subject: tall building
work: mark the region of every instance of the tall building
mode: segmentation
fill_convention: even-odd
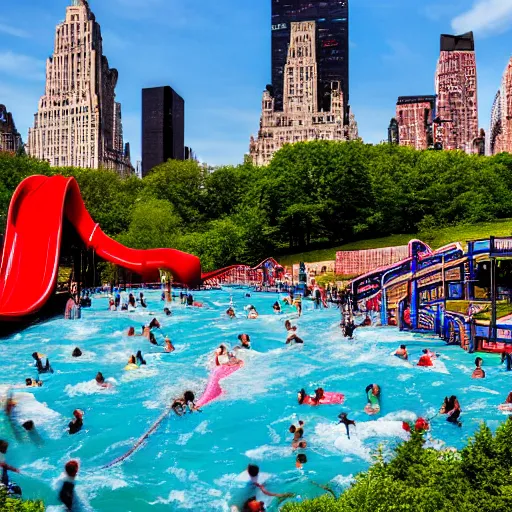
[[[179,95],[169,86],[143,89],[142,94],[142,175],[145,176],[154,167],[170,159],[179,160],[185,160],[184,132],[185,126],[185,110],[183,98]]]
[[[5,105],[0,104],[0,152],[7,152],[16,153],[23,143],[20,135],[16,128],[12,115],[7,109]]]
[[[435,116],[435,107],[436,97],[431,95],[425,96],[403,96],[398,98],[396,109],[396,120],[398,124],[398,143],[403,146],[409,146],[419,150],[425,150],[433,145],[432,123]]]
[[[349,11],[348,0],[272,0],[272,82],[275,112],[282,111],[284,107],[284,71],[288,55],[288,48],[290,41],[292,22],[301,22],[312,21],[316,22],[316,48],[318,81],[317,90],[319,110],[331,111],[331,83],[340,83],[344,101],[345,125],[349,122]]]
[[[122,138],[121,107],[115,100],[115,89],[118,78],[118,70],[110,68],[107,58],[103,54],[101,29],[86,0],[72,0],[72,5],[67,7],[65,20],[56,27],[54,54],[47,60],[45,94],[40,98],[38,111],[35,115],[34,127],[29,130],[28,150],[30,155],[49,162],[53,166],[73,166],[87,168],[109,168],[125,175],[133,173],[129,157],[124,151]]]
[[[512,153],[512,57],[505,70],[500,88],[497,93],[494,102],[491,114],[491,122],[489,138],[489,153],[492,155],[504,152]]]
[[[357,125],[352,114],[348,125],[343,122],[345,109],[343,92],[340,81],[333,81],[329,87],[329,109],[325,110],[319,105],[318,88],[318,72],[316,36],[316,21],[291,23],[290,41],[287,60],[284,69],[284,90],[282,111],[277,111],[275,105],[276,98],[272,94],[272,87],[268,87],[263,95],[260,128],[257,139],[251,137],[250,148],[250,157],[255,165],[267,165],[275,153],[285,144],[319,139],[326,140],[344,140],[358,138]]]
[[[479,149],[478,109],[477,100],[477,75],[473,33],[471,32],[458,36],[448,35],[441,35],[441,50],[436,72],[435,81],[437,100],[436,118],[434,122],[434,138],[437,147],[449,150],[458,149],[470,153],[478,153]]]

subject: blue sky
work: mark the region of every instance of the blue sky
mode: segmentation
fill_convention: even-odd
[[[124,136],[132,144],[133,161],[140,159],[140,118],[141,88],[149,86],[172,85],[186,100],[186,143],[194,148],[200,159],[214,165],[239,163],[248,149],[249,137],[258,131],[261,95],[270,78],[270,0],[89,0],[102,29],[105,53],[111,65],[120,71],[116,97],[123,105]],[[433,94],[440,33],[462,33],[471,29],[475,32],[478,72],[480,126],[488,129],[490,110],[505,67],[512,54],[512,0],[350,0],[350,71],[351,103],[364,141],[376,143],[387,137],[387,126],[394,113],[396,98],[400,95]],[[72,0],[0,0],[0,103],[6,104],[25,140],[44,87],[45,59],[52,53],[55,25],[64,18],[66,7]]]

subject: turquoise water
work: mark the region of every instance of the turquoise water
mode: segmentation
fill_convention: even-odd
[[[164,510],[227,511],[245,483],[244,468],[251,462],[259,465],[269,491],[297,493],[301,497],[313,497],[321,492],[315,483],[330,485],[341,490],[356,473],[368,467],[372,453],[380,443],[388,453],[406,436],[400,421],[435,414],[446,395],[457,394],[462,407],[462,429],[447,423],[441,416],[432,420],[431,445],[460,448],[484,418],[493,429],[506,417],[496,409],[512,388],[512,375],[500,367],[498,356],[483,354],[487,379],[471,380],[474,356],[428,336],[397,332],[396,328],[357,328],[354,342],[342,338],[337,308],[315,311],[311,303],[305,302],[303,317],[297,320],[294,312],[276,316],[271,309],[277,295],[253,293],[249,299],[241,289],[231,292],[239,318],[230,321],[224,313],[231,299],[228,291],[196,292],[194,299],[204,302],[205,308],[187,308],[173,302],[173,317],[164,317],[159,292],[147,292],[148,309],[135,312],[108,312],[106,298],[94,298],[92,309],[83,311],[82,321],[52,320],[0,341],[3,369],[0,384],[23,384],[25,377],[36,377],[30,354],[37,350],[48,355],[55,371],[40,389],[16,390],[17,410],[15,421],[33,420],[45,444],[38,446],[26,438],[15,442],[6,419],[1,416],[0,437],[11,441],[7,461],[24,472],[14,476],[28,498],[42,498],[51,510],[59,510],[55,489],[65,462],[74,457],[82,463],[76,488],[84,511],[156,511]],[[128,450],[174,398],[191,388],[198,397],[204,388],[212,365],[213,353],[220,343],[236,346],[238,333],[249,333],[254,349],[245,353],[245,367],[222,382],[226,394],[197,413],[182,417],[170,416],[133,456],[118,466],[108,469],[100,468]],[[124,335],[131,324],[137,328],[151,319],[153,311],[162,323],[162,331],[173,339],[177,351],[167,355],[142,337],[130,338]],[[346,394],[344,406],[298,406],[295,395],[302,386],[312,393],[317,386]],[[304,420],[308,462],[302,470],[296,469],[288,426],[300,419]],[[417,361],[423,347],[442,353],[432,369],[422,369],[390,355],[401,342],[407,344],[411,359]],[[366,385],[373,382],[382,386],[382,414],[371,418],[363,412]],[[284,320],[291,317],[305,346],[285,346]],[[72,437],[66,431],[74,408],[85,410],[84,429]],[[139,371],[123,371],[129,356],[141,348],[148,366]],[[349,440],[336,419],[342,410],[358,423]],[[98,370],[116,383],[111,390],[100,390],[93,381]],[[243,306],[254,303],[261,316],[254,321],[242,317]],[[70,356],[75,345],[82,349],[84,356],[76,360]],[[268,502],[271,511],[278,506]]]

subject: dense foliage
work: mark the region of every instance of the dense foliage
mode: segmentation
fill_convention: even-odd
[[[51,169],[48,164],[25,157],[0,154],[0,232],[4,224],[11,195],[19,182],[28,175],[57,173],[76,177],[91,215],[108,234],[133,247],[140,248],[167,246],[189,251],[201,256],[206,270],[238,262],[255,264],[265,257],[281,252],[303,250],[320,245],[332,245],[359,239],[401,233],[419,233],[428,241],[438,227],[512,217],[512,155],[504,154],[493,157],[470,156],[460,152],[418,151],[408,148],[385,145],[372,146],[357,142],[344,143],[316,141],[286,146],[278,152],[269,166],[257,169],[248,162],[238,166],[225,166],[210,171],[194,162],[169,161],[157,167],[143,181],[133,177],[123,180],[110,171],[66,168]]]
[[[499,427],[494,435],[484,424],[463,450],[457,453],[448,451],[442,452],[423,447],[423,437],[415,433],[412,438],[398,447],[392,460],[386,463],[380,455],[368,471],[357,476],[354,484],[337,499],[332,496],[326,496],[299,504],[291,504],[284,507],[282,512],[377,512],[400,511],[435,512],[496,512],[512,510],[512,446],[510,442],[512,434],[512,418]]]
[[[4,490],[0,487],[0,511],[5,512],[44,512],[45,509],[43,503],[39,501],[24,501],[16,499],[9,498]]]

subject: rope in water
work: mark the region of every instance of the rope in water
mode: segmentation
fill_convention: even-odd
[[[155,432],[164,419],[168,416],[172,409],[171,406],[165,410],[144,435],[139,438],[132,448],[123,455],[117,458],[111,462],[104,466],[102,466],[102,469],[107,469],[112,467],[122,462],[132,455],[143,443],[151,434]]]

